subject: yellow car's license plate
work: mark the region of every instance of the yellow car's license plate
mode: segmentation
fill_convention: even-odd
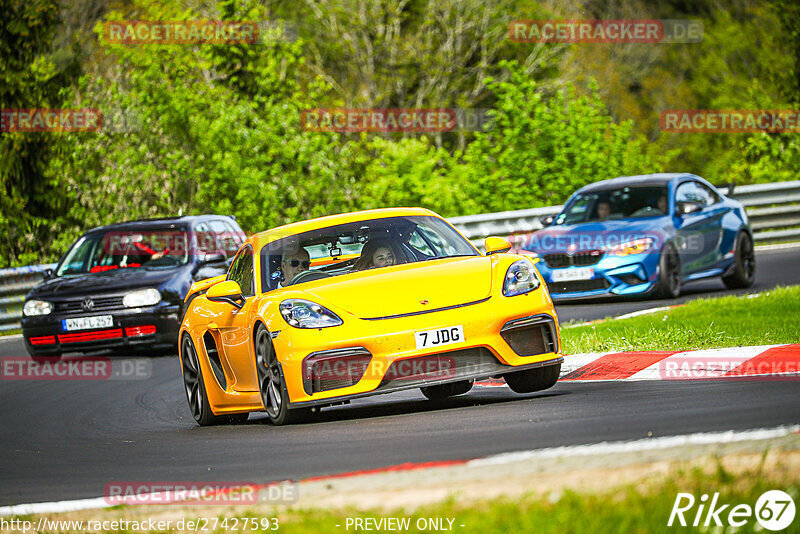
[[[416,332],[415,334],[416,348],[417,350],[457,343],[464,341],[463,326],[458,324],[457,326],[447,327],[424,331]]]

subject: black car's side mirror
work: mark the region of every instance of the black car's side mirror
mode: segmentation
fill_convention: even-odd
[[[53,269],[49,268],[42,270],[43,280],[48,280],[54,277],[55,276],[54,271]]]
[[[549,215],[541,218],[540,217],[540,221],[543,227],[547,227],[553,224],[553,223],[555,219],[555,215]]]
[[[208,256],[207,256],[196,264],[192,271],[193,275],[197,273],[201,268],[207,265],[212,264],[222,263],[226,262],[226,256],[222,254],[213,254]]]
[[[704,207],[703,203],[692,201],[679,201],[676,206],[677,215],[682,216],[700,212]]]

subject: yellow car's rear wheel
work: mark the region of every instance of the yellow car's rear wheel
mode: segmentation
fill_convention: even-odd
[[[276,356],[269,332],[264,325],[259,325],[256,332],[255,340],[256,368],[260,391],[265,410],[270,421],[275,425],[284,425],[299,422],[307,417],[310,413],[310,409],[290,409],[288,394],[281,366]]]

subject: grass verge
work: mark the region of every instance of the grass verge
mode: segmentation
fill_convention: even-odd
[[[800,342],[800,286],[777,287],[758,295],[732,296],[693,300],[678,308],[634,318],[611,320],[593,325],[577,326],[561,330],[564,354],[593,352],[663,350],[686,350],[740,346],[792,343]]]

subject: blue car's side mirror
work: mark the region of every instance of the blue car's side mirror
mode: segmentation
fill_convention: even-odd
[[[676,211],[678,216],[683,216],[699,212],[704,208],[704,205],[701,203],[693,201],[679,201],[676,205]]]

